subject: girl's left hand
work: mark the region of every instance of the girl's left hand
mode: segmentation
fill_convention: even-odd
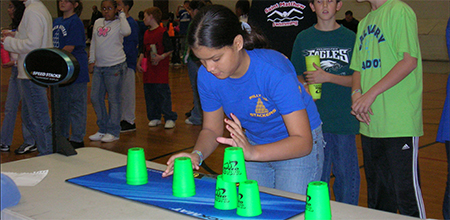
[[[223,144],[237,147],[241,147],[243,150],[245,159],[248,160],[252,160],[255,156],[256,150],[255,152],[255,147],[249,143],[240,123],[239,119],[232,113],[230,115],[232,119],[232,120],[225,118],[224,121],[226,124],[226,128],[230,133],[231,138],[219,137],[215,140],[220,143]]]

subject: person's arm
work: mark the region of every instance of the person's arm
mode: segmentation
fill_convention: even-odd
[[[28,10],[23,16],[21,23],[27,24],[26,37],[22,39],[14,38],[10,37],[6,37],[3,42],[4,44],[4,49],[8,51],[20,54],[26,54],[37,48],[41,47],[43,36],[44,38],[44,32],[41,30],[45,30],[46,22],[45,24],[45,19],[41,13],[34,11]]]
[[[344,76],[332,74],[325,71],[321,68],[315,64],[312,65],[318,70],[314,71],[308,71],[304,72],[305,77],[308,84],[329,83],[333,83],[339,85],[347,87],[352,87],[352,76],[350,75]]]
[[[305,109],[302,109],[282,116],[289,135],[288,137],[279,141],[272,143],[260,145],[252,145],[248,142],[239,120],[234,114],[231,114],[233,120],[225,119],[226,127],[230,134],[231,138],[227,138],[221,137],[217,138],[218,143],[227,144],[231,146],[237,146],[243,148],[245,159],[251,161],[274,161],[291,159],[306,156],[311,152],[313,143],[310,125],[307,113]]]
[[[130,35],[131,33],[131,28],[127,20],[125,12],[121,11],[120,13],[119,11],[120,27],[120,33],[125,37]]]
[[[217,147],[219,143],[215,139],[223,135],[224,131],[224,122],[223,124],[224,113],[222,108],[217,110],[212,112],[203,112],[203,118],[202,129],[200,132],[197,140],[193,150],[196,150],[201,152],[203,156],[203,159],[206,159]],[[198,170],[201,158],[197,153],[180,153],[170,157],[167,163],[168,166],[162,175],[164,177],[166,177],[173,174],[173,166],[175,158],[182,157],[190,157],[192,162],[193,168]]]
[[[401,81],[413,71],[417,66],[417,58],[411,57],[409,53],[404,53],[403,59],[398,62],[386,75],[359,98],[355,100],[352,106],[353,112],[356,114],[368,113],[372,113],[370,107],[378,95],[399,83]]]
[[[75,46],[73,45],[67,45],[63,47],[62,50],[66,51],[70,53],[74,50]]]

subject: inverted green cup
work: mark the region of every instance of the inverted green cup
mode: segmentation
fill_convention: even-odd
[[[331,220],[331,212],[329,192],[328,185],[326,182],[320,181],[313,181],[308,184],[307,193],[307,198],[305,212],[305,220],[314,220],[318,219],[323,220]]]
[[[215,199],[214,207],[217,209],[224,210],[231,210],[237,208],[237,192],[236,183],[232,182],[227,182],[223,181],[223,175],[218,175],[217,178],[216,184]]]
[[[180,157],[175,159],[174,163],[173,184],[172,189],[173,187],[173,195],[177,197],[187,197],[194,196],[196,193],[195,183],[194,178],[192,164],[191,159],[188,157]]]
[[[148,176],[145,157],[144,150],[145,149],[141,148],[135,147],[136,148],[131,148],[128,150],[127,163],[126,176],[126,180],[127,184],[132,185],[142,185],[148,183]]]
[[[317,70],[313,65],[313,63],[320,67],[320,57],[317,55],[313,55],[311,56],[307,56],[305,57],[306,67],[307,71],[313,71]],[[309,90],[313,99],[320,99],[321,97],[322,88],[322,84],[308,84]]]
[[[239,147],[229,147],[227,148],[226,148],[224,153],[223,172],[222,171],[223,180],[227,182],[241,182],[247,180],[245,161],[243,151],[243,149]]]
[[[240,182],[239,185],[239,190],[237,210],[236,214],[242,216],[247,217],[253,217],[262,214],[261,204],[259,191],[257,181],[253,180],[245,180],[247,181]]]

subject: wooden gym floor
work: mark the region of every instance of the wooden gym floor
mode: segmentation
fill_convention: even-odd
[[[159,163],[165,163],[172,154],[183,151],[190,152],[202,127],[184,124],[185,114],[193,107],[192,93],[186,67],[176,68],[171,67],[170,78],[170,85],[172,94],[173,110],[177,112],[179,117],[175,129],[164,129],[163,125],[156,127],[148,127],[148,122],[143,91],[142,74],[137,72],[136,79],[136,131],[127,133],[121,133],[120,140],[112,143],[89,142],[88,136],[93,134],[97,131],[96,118],[92,105],[88,100],[88,114],[87,131],[84,139],[86,147],[97,147],[116,152],[126,154],[128,149],[132,147],[141,147],[145,149],[146,159]],[[424,61],[424,87],[423,98],[424,136],[420,137],[420,147],[419,157],[422,191],[428,218],[442,219],[442,203],[446,180],[447,170],[447,161],[444,144],[435,142],[436,134],[444,102],[446,81],[450,70],[448,62],[438,62]],[[1,163],[34,157],[38,154],[36,153],[15,156],[14,152],[22,143],[20,109],[14,132],[14,137],[10,152],[1,152]],[[224,146],[220,146],[205,162],[205,166],[201,168],[200,173],[221,173],[223,158]],[[4,117],[4,108],[10,69],[1,69],[1,116],[2,122]],[[364,172],[361,167],[361,188],[359,206],[367,206],[366,186]],[[363,166],[359,136],[357,136],[357,143],[360,166]]]

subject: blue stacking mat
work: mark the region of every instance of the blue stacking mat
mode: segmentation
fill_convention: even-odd
[[[205,176],[201,179],[195,178],[196,191],[196,195],[191,197],[183,198],[172,196],[172,176],[164,178],[161,177],[162,171],[147,168],[149,181],[146,185],[134,186],[126,184],[126,166],[115,168],[65,180],[68,182],[112,195],[147,204],[199,218],[206,219],[216,218],[219,219],[253,219],[248,217],[243,217],[236,214],[236,209],[232,210],[219,210],[214,208],[215,190],[216,180]],[[262,214],[252,218],[257,219],[287,219],[304,212],[306,202],[260,192],[260,197],[262,210]]]

